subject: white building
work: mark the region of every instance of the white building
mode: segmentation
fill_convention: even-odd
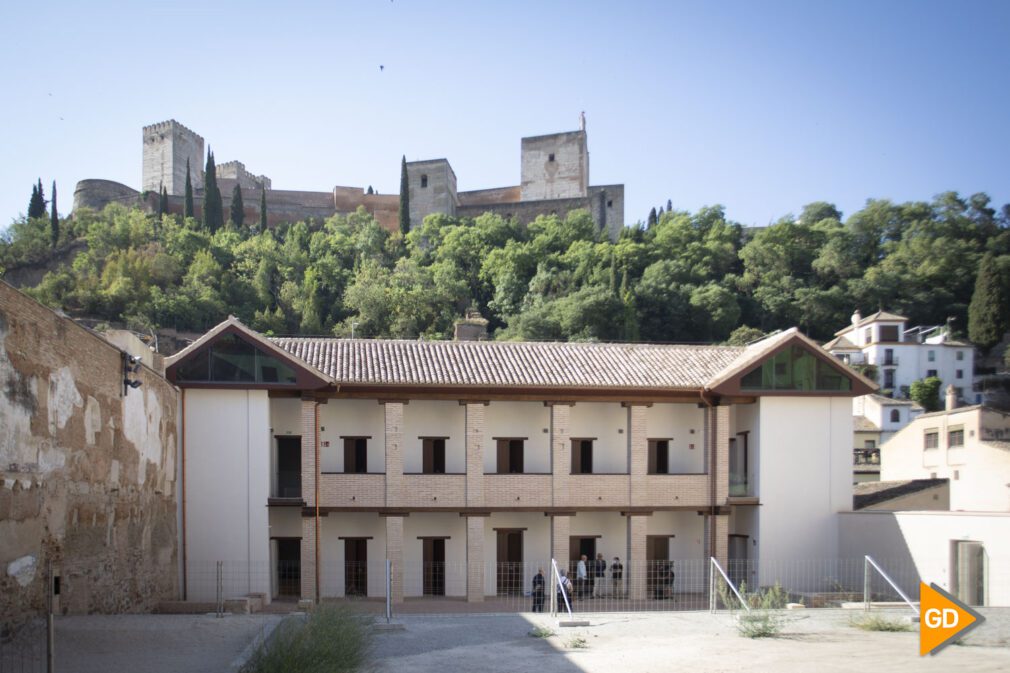
[[[215,584],[208,580],[218,560],[240,571],[226,575],[226,594],[294,595],[306,601],[357,594],[383,596],[385,560],[393,561],[393,600],[426,595],[456,596],[470,601],[524,592],[537,565],[568,563],[582,555],[621,556],[627,567],[627,590],[632,598],[648,595],[648,564],[678,559],[677,587],[704,587],[706,559],[790,561],[839,557],[838,513],[851,509],[852,398],[875,387],[793,328],[746,347],[603,344],[397,341],[320,338],[268,339],[231,318],[167,361],[167,377],[182,389],[182,551],[188,600],[212,598]],[[749,585],[772,583],[761,575],[747,578]]]

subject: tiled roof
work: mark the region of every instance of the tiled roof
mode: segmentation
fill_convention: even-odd
[[[410,385],[438,385],[522,387],[583,387],[671,389],[704,387],[718,373],[730,367],[744,352],[745,348],[717,346],[539,342],[412,341],[321,338],[273,338],[272,342],[334,379],[336,383]]]
[[[908,321],[907,317],[884,311],[879,311],[862,319],[857,323],[856,327],[862,327],[871,323],[879,321],[895,322]],[[854,326],[850,325],[835,333],[836,336],[846,333],[852,330]]]
[[[995,448],[1007,451],[1010,451],[1010,441],[1000,440],[982,440],[982,444]]]
[[[853,490],[853,508],[857,510],[927,489],[939,487],[949,483],[947,478],[922,479],[891,481],[861,482],[854,485]]]
[[[871,394],[870,397],[879,404],[887,406],[909,406],[914,407],[918,406],[917,403],[911,400],[890,398],[879,394]]]
[[[869,419],[866,417],[861,415],[859,416],[854,416],[853,423],[853,428],[855,432],[879,432],[880,428]]]
[[[829,351],[834,350],[860,350],[853,342],[843,335],[844,336],[839,336],[823,345],[824,349]]]

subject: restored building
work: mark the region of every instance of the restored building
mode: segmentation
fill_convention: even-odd
[[[383,596],[385,559],[393,561],[393,598],[441,594],[480,602],[487,596],[523,592],[537,567],[599,553],[626,560],[630,596],[642,597],[646,591],[645,562],[666,559],[698,559],[696,577],[679,573],[677,581],[703,586],[705,558],[786,560],[839,557],[837,512],[851,509],[851,397],[872,391],[875,386],[792,329],[746,347],[633,344],[397,341],[318,338],[266,338],[231,318],[167,361],[167,377],[182,389],[183,453],[183,552],[189,600],[214,589],[199,579],[218,560],[243,568],[227,591],[294,595],[309,600],[358,594]]]

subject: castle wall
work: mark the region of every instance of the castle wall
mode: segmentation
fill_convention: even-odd
[[[505,187],[470,191],[458,193],[458,197],[460,206],[478,206],[484,204],[517,203],[521,200],[521,188],[518,186]]]
[[[523,138],[521,142],[521,200],[526,201],[586,197],[589,179],[589,158],[585,131],[570,132]]]
[[[594,221],[601,229],[606,229],[611,240],[616,241],[624,227],[624,185],[619,185],[589,186],[589,200]]]
[[[61,579],[57,612],[79,614],[148,611],[160,601],[178,596],[176,486],[178,397],[176,388],[146,366],[132,376],[143,383],[124,396],[121,351],[92,332],[42,306],[5,283],[0,283],[0,379],[3,383],[0,406],[0,624],[10,624],[43,613],[48,562]]]
[[[191,181],[194,186],[203,183],[204,139],[193,131],[173,120],[143,127],[143,152],[142,191],[160,192],[163,185],[170,195],[184,195],[187,159],[190,163]]]
[[[258,190],[264,186],[268,190],[272,188],[272,182],[267,176],[261,175],[257,176],[247,170],[242,162],[236,161],[229,161],[216,166],[216,174],[220,185],[224,185],[224,181],[228,181],[228,192],[230,192],[236,182],[241,186],[243,190],[254,189]],[[222,186],[222,193],[225,188]]]
[[[96,210],[100,210],[110,203],[122,203],[132,207],[140,198],[140,192],[123,184],[114,181],[97,179],[86,179],[78,182],[75,187],[73,206],[74,210],[84,207]]]
[[[448,161],[443,158],[429,161],[407,162],[411,227],[419,226],[427,215],[434,213],[443,213],[451,216],[456,215],[458,203],[456,177]]]

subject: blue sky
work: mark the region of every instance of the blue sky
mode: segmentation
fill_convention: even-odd
[[[271,176],[275,189],[329,190],[334,185],[373,186],[384,194],[398,190],[399,158],[449,158],[463,190],[518,184],[520,137],[577,128],[579,111],[586,110],[593,184],[625,183],[627,222],[645,218],[650,207],[671,202],[681,210],[722,203],[733,220],[764,225],[815,200],[833,201],[848,215],[870,198],[928,199],[940,191],[987,192],[998,206],[1010,200],[1010,1],[862,2],[433,2],[410,0],[343,2],[97,2],[4,3],[0,10],[0,82],[6,98],[0,110],[0,227],[26,210],[34,179],[58,182],[60,211],[69,211],[76,180],[106,177],[139,188],[141,177],[141,126],[173,117],[205,137],[220,162],[239,159],[253,172]]]

